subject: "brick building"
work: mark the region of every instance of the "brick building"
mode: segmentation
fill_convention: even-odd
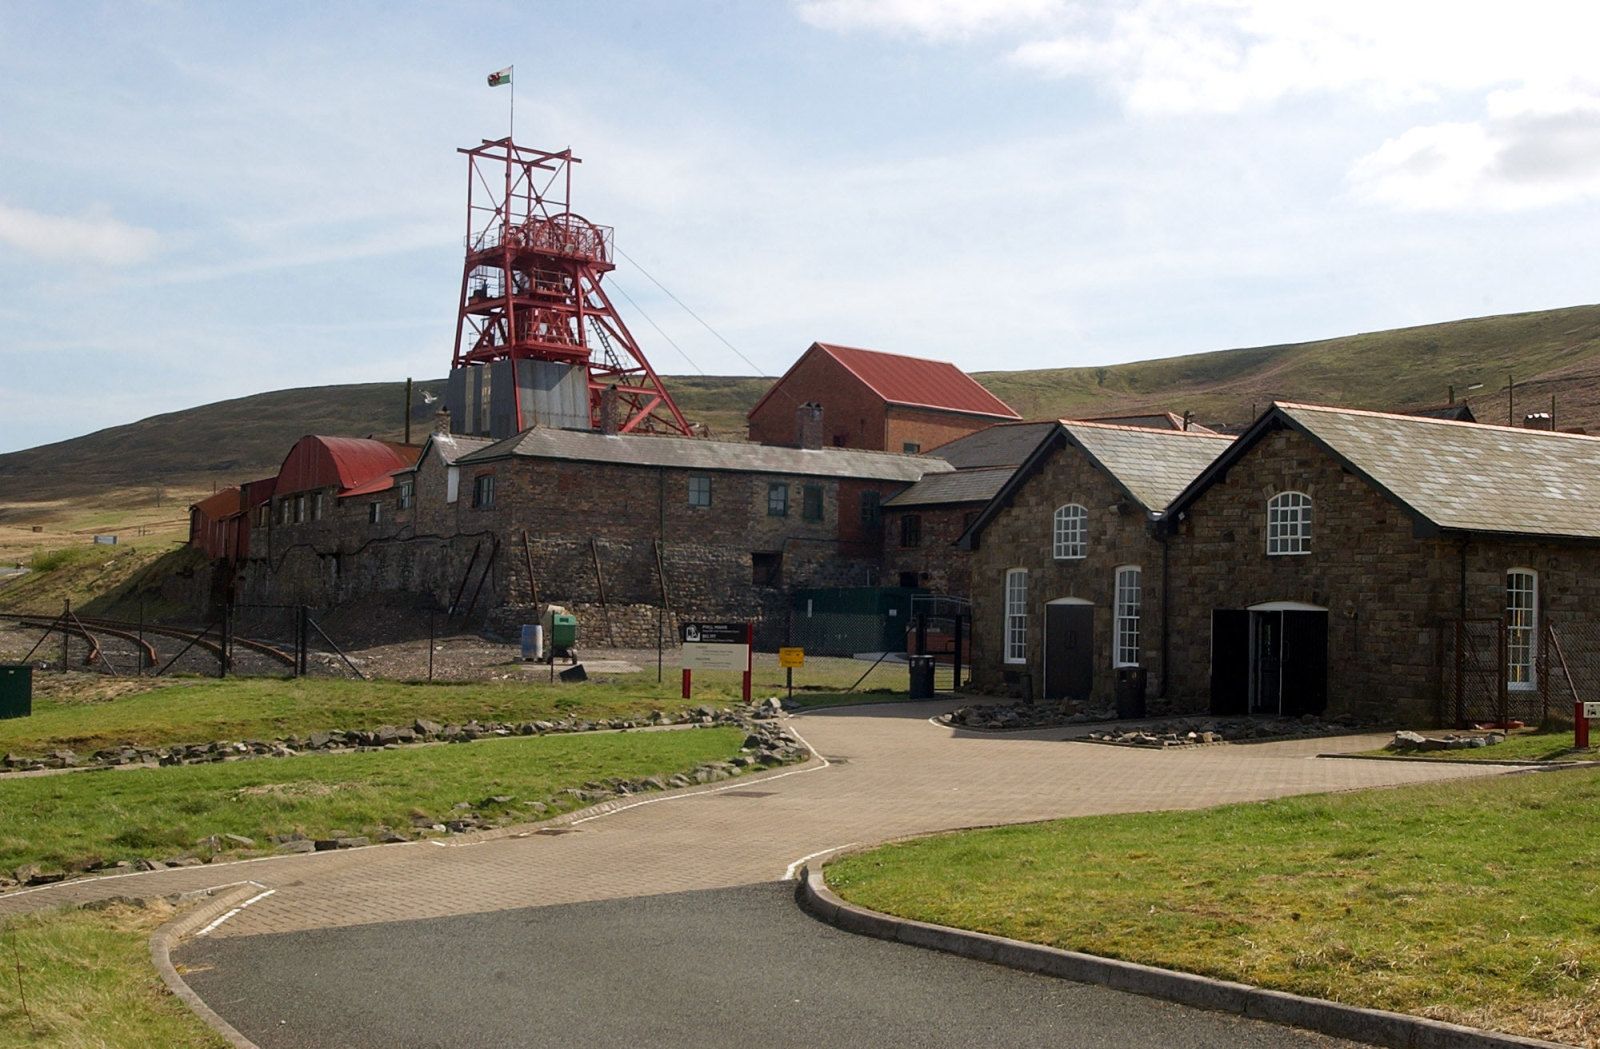
[[[1276,404],[1174,501],[1162,524],[1170,561],[1170,699],[1180,708],[1220,712],[1315,713],[1414,723],[1493,720],[1498,706],[1525,720],[1539,719],[1550,630],[1585,630],[1567,639],[1567,655],[1590,636],[1600,583],[1600,439],[1562,433],[1294,404]]]
[[[1071,698],[1102,708],[1114,698],[1115,672],[1131,668],[1145,671],[1151,693],[1160,693],[1166,678],[1163,550],[1152,524],[1164,508],[1231,443],[1231,438],[1213,434],[1062,420],[1050,426],[1048,434],[977,517],[960,541],[970,556],[974,682],[985,688],[1006,687],[1031,698]]]
[[[918,454],[999,422],[1018,420],[1017,413],[953,364],[894,354],[814,342],[748,413],[749,439],[766,445],[823,446]],[[808,437],[802,407],[821,406]]]

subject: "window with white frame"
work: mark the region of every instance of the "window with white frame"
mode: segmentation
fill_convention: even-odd
[[[398,497],[398,508],[403,510],[411,508],[414,503],[414,481],[406,481],[400,483]]]
[[[1057,508],[1054,513],[1053,524],[1053,555],[1055,559],[1083,559],[1086,555],[1086,507],[1076,504],[1068,504]]]
[[[1140,655],[1141,569],[1137,566],[1123,566],[1116,569],[1114,603],[1114,640],[1113,663],[1114,667],[1130,667],[1140,665]]]
[[[1292,555],[1309,554],[1311,549],[1312,499],[1302,492],[1290,491],[1277,494],[1270,499],[1267,506],[1267,555]]]
[[[381,503],[377,501],[371,501],[368,506],[368,516],[369,524],[377,524],[381,523],[382,513]]]
[[[1534,656],[1537,633],[1537,575],[1532,569],[1510,569],[1506,574],[1507,684],[1510,689],[1525,690],[1535,688]]]
[[[320,492],[312,493],[311,500],[311,519],[314,521],[319,521],[323,519],[324,499],[324,493]]]
[[[1011,664],[1026,663],[1027,625],[1027,569],[1016,568],[1006,571],[1004,587],[1005,622],[1004,627],[1004,662]]]
[[[475,477],[471,504],[474,509],[489,509],[494,507],[494,474],[480,474]]]

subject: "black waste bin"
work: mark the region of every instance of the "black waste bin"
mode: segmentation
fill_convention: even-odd
[[[1146,716],[1146,669],[1139,667],[1124,667],[1117,670],[1116,685],[1116,705],[1117,717],[1121,719],[1142,718]]]
[[[909,659],[909,696],[912,700],[933,698],[935,693],[934,684],[934,658],[928,655],[911,655]]]
[[[0,719],[31,716],[32,688],[32,666],[27,664],[0,664]]]

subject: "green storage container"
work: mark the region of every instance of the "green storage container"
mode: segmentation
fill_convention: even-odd
[[[32,666],[25,664],[0,664],[0,719],[31,716],[32,694]]]
[[[554,614],[552,618],[550,644],[555,648],[566,650],[576,646],[577,638],[577,620],[575,616],[570,614]]]

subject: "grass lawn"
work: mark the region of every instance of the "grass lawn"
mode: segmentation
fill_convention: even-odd
[[[395,750],[254,760],[212,765],[81,773],[0,781],[0,871],[33,862],[61,868],[98,859],[170,858],[195,849],[196,840],[214,834],[243,834],[270,850],[269,835],[298,832],[310,838],[374,833],[381,826],[409,829],[414,812],[442,821],[452,818],[452,805],[508,794],[513,800],[501,806],[478,807],[481,815],[503,813],[508,822],[534,818],[520,803],[545,802],[556,812],[582,804],[568,795],[553,801],[556,792],[594,780],[672,775],[706,762],[736,757],[746,733],[740,728],[714,728],[663,732],[523,737]]]
[[[707,685],[688,705],[681,699],[677,683],[657,685],[652,674],[600,679],[576,685],[506,682],[430,684],[309,678],[193,680],[139,692],[116,692],[93,688],[94,678],[75,694],[40,694],[30,718],[0,720],[0,752],[38,754],[63,747],[85,754],[114,744],[151,745],[304,735],[316,730],[374,728],[387,724],[408,724],[419,716],[446,723],[475,719],[503,721],[576,718],[626,718],[705,704],[719,706],[739,697],[738,689]]]
[[[1583,770],[1347,794],[1311,796],[1198,811],[1095,817],[918,839],[843,859],[828,868],[828,882],[840,894],[864,906],[913,918],[1272,988],[1590,1046],[1600,1033],[1600,850],[1594,834],[1594,813],[1600,809],[1600,772]]]
[[[1569,727],[1564,729],[1533,729],[1513,731],[1501,744],[1471,749],[1403,753],[1382,749],[1368,753],[1377,756],[1406,757],[1478,762],[1517,761],[1568,762],[1596,760],[1600,755],[1593,747],[1582,750],[1573,750],[1573,730]]]
[[[121,905],[103,910],[66,910],[0,920],[0,1049],[34,1049],[45,1046],[79,1049],[142,1049],[172,1046],[225,1049],[226,1043],[168,993],[149,961],[149,936],[173,913],[170,907],[159,905],[146,909]],[[20,959],[24,994],[32,1021],[31,1025],[18,997],[16,963]]]

